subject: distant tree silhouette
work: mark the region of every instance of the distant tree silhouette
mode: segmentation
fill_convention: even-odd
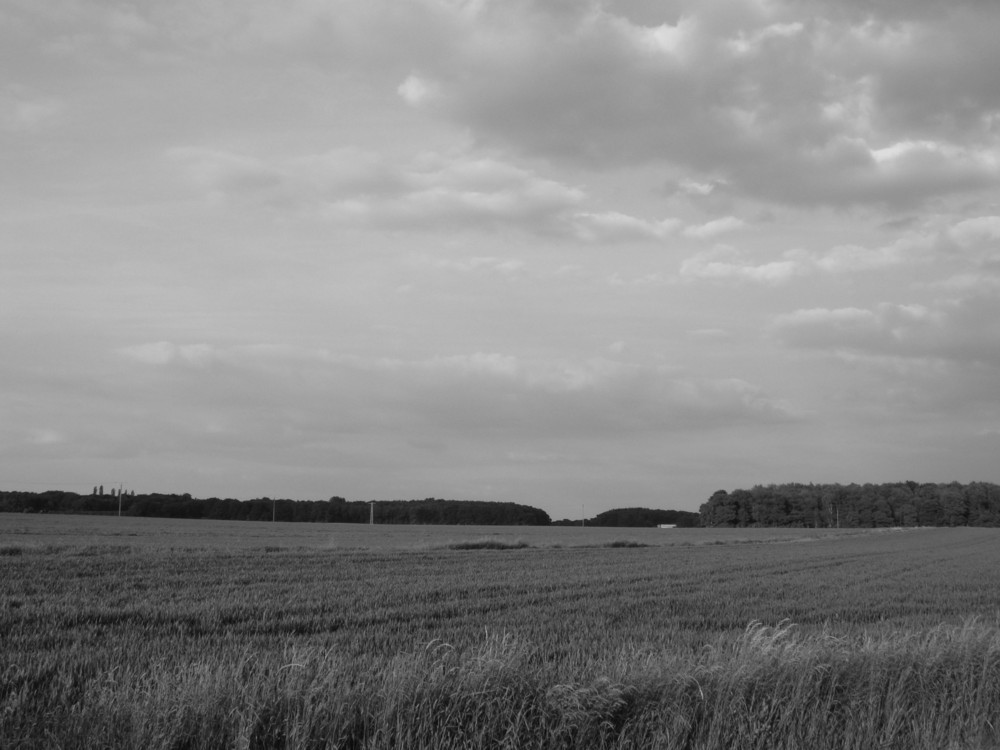
[[[956,482],[945,484],[901,482],[876,485],[805,484],[757,485],[750,490],[716,491],[700,509],[701,523],[706,526],[874,527],[901,526],[1000,526],[1000,486],[988,483],[960,484]]]
[[[313,522],[368,523],[370,516],[369,501],[349,501],[335,496],[326,501],[302,501],[264,497],[243,501],[217,498],[197,499],[188,494],[134,493],[119,492],[123,515],[131,516],[236,520]],[[517,503],[427,499],[378,501],[375,515],[376,523],[411,524],[538,525],[550,524],[549,516],[542,510]],[[59,492],[36,493],[22,492],[0,492],[0,512],[118,513],[114,488],[109,499],[100,486],[100,495],[81,496],[75,493]]]

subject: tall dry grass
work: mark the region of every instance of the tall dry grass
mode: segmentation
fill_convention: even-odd
[[[580,680],[546,662],[541,650],[506,636],[489,636],[477,647],[460,652],[441,642],[384,660],[349,657],[332,650],[292,649],[265,657],[246,652],[219,658],[132,660],[124,649],[99,665],[82,652],[67,661],[43,660],[31,668],[5,672],[0,697],[0,745],[6,748],[147,748],[151,749],[385,748],[441,750],[449,748],[738,748],[830,750],[892,748],[902,750],[997,747],[1000,715],[1000,629],[970,620],[967,624],[915,632],[889,631],[846,638],[823,632],[801,632],[791,624],[751,625],[742,636],[687,655],[620,652],[591,666],[592,677]]]

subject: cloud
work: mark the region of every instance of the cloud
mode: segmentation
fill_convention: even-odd
[[[967,366],[1000,367],[1000,298],[978,290],[963,297],[940,299],[928,304],[906,304],[883,303],[871,308],[824,308],[802,309],[776,317],[773,329],[779,340],[789,346],[882,357],[941,360]]]
[[[845,347],[856,349],[873,349],[891,339],[891,335],[875,311],[851,307],[832,309],[822,308],[802,309],[776,317],[775,330],[784,343],[795,346],[804,346],[816,348]]]
[[[954,243],[960,250],[964,257],[983,266],[1000,266],[1000,220],[1000,216],[990,215],[970,218],[958,222],[947,230],[946,237]]]
[[[686,227],[683,232],[684,236],[694,238],[706,240],[715,238],[723,234],[737,230],[745,226],[745,222],[737,217],[733,216],[725,216],[700,225]]]
[[[490,230],[517,229],[536,234],[595,243],[663,240],[681,226],[677,219],[650,220],[614,211],[586,211],[589,200],[583,189],[539,176],[535,172],[492,157],[462,153],[454,155],[426,152],[404,162],[355,148],[340,148],[320,155],[275,161],[206,148],[183,147],[169,150],[168,159],[179,166],[190,183],[209,197],[254,205],[260,204],[371,228],[402,229],[425,229],[460,228]],[[719,229],[729,228],[736,221],[723,220]]]
[[[436,258],[428,257],[422,259],[423,262],[436,268],[463,273],[489,273],[508,277],[518,275],[526,269],[526,264],[523,260],[512,258],[501,258],[489,256],[475,256],[459,259]]]
[[[984,295],[997,295],[1000,291],[1000,275],[991,275],[980,272],[968,272],[955,274],[949,277],[921,284],[918,288],[955,293],[965,296]]]
[[[680,277],[687,280],[705,280],[761,283],[775,285],[785,283],[805,272],[803,265],[797,261],[787,259],[757,264],[751,263],[735,251],[717,249],[704,253],[700,253],[683,261],[679,270]]]
[[[662,240],[675,233],[681,225],[680,219],[667,219],[656,221],[647,220],[617,212],[586,213],[580,212],[568,217],[568,223],[573,235],[586,242],[600,243],[635,240]]]
[[[60,99],[35,92],[22,86],[8,85],[0,90],[0,130],[17,133],[32,133],[56,121],[65,108],[65,104]]]
[[[895,242],[886,246],[872,248],[856,245],[839,245],[811,260],[818,270],[833,273],[844,273],[884,269],[904,263],[908,256],[903,242]],[[808,263],[810,259],[803,253],[795,253],[804,263]]]
[[[901,235],[887,244],[871,247],[855,244],[838,245],[828,249],[815,250],[811,252],[798,248],[784,252],[784,258],[797,264],[800,274],[849,274],[879,271],[905,265],[915,266],[928,263],[934,260],[939,240],[936,232],[915,230]]]
[[[799,262],[805,267],[812,266],[816,272],[835,273],[849,273],[880,270],[905,265],[913,266],[935,264],[940,268],[944,261],[955,260],[965,267],[988,269],[1000,262],[1000,253],[996,241],[1000,236],[1000,216],[987,215],[956,220],[940,218],[923,226],[904,232],[887,244],[873,247],[858,245],[841,245],[811,254],[803,250],[790,251],[786,256]]]
[[[1000,53],[992,34],[1000,20],[1000,5],[972,0],[950,3],[946,11],[921,3],[725,0],[708,3],[678,0],[661,9],[640,11],[614,0],[556,3],[540,0],[463,2],[356,0],[341,2],[253,0],[203,0],[114,8],[89,0],[22,6],[15,14],[24,39],[67,45],[92,57],[157,52],[161,60],[234,56],[253,64],[275,58],[359,74],[395,89],[406,102],[459,124],[481,146],[602,169],[653,163],[685,173],[684,184],[696,193],[705,186],[723,184],[736,195],[796,205],[916,207],[936,199],[997,186],[1000,181],[1000,83],[992,72],[1000,67]]]
[[[828,403],[840,403],[845,413],[856,412],[863,422],[872,419],[882,420],[887,429],[907,431],[901,424],[912,425],[907,433],[897,437],[904,444],[911,432],[925,430],[937,440],[951,431],[967,435],[984,421],[995,422],[1000,389],[1000,327],[997,323],[1000,306],[996,291],[979,288],[950,290],[964,295],[911,304],[883,303],[869,307],[820,308],[802,309],[775,318],[770,331],[780,343],[797,352],[813,352],[827,360],[819,377]],[[951,445],[936,450],[948,453]],[[831,362],[844,368],[838,372]]]
[[[416,74],[410,74],[397,89],[398,94],[411,106],[418,106],[438,95],[438,86],[433,82],[425,79]]]
[[[356,195],[329,202],[327,215],[359,219],[377,225],[412,228],[452,226],[493,227],[516,226],[540,233],[564,233],[565,214],[580,205],[584,199],[583,191],[555,181],[542,178],[529,171],[490,158],[469,158],[449,159],[435,155],[426,155],[398,172],[400,190]]]
[[[154,374],[159,388],[180,390],[190,411],[225,415],[225,420],[245,431],[249,415],[261,423],[251,430],[273,429],[277,421],[288,420],[293,431],[314,434],[325,430],[348,433],[388,429],[402,434],[447,435],[476,439],[499,434],[527,439],[546,435],[601,440],[615,434],[714,428],[732,424],[785,422],[799,418],[794,408],[744,380],[729,378],[693,378],[669,369],[627,364],[605,359],[529,361],[506,354],[483,352],[411,360],[337,355],[326,351],[267,346],[221,348],[156,342],[120,349],[119,355]]]
[[[215,350],[211,346],[204,344],[197,344],[177,345],[164,341],[158,341],[126,347],[119,350],[120,355],[137,362],[149,365],[166,365],[178,363],[186,365],[205,366],[213,360]]]
[[[978,279],[983,283],[990,283],[989,273],[1000,270],[1000,217],[987,215],[950,221],[940,219],[906,231],[884,245],[843,244],[828,248],[794,248],[783,252],[776,259],[761,261],[750,258],[747,253],[726,247],[719,247],[700,252],[682,262],[679,273],[683,279],[779,284],[807,276],[871,273],[902,267],[915,268],[921,266],[945,268],[947,262],[957,261],[961,267],[979,269]],[[968,276],[967,271],[956,275],[955,285],[968,286],[962,279]],[[939,279],[931,285],[942,286],[951,282]]]
[[[993,29],[999,12],[986,4],[970,4],[944,20],[917,13],[903,22],[844,13],[835,3],[815,2],[808,5],[731,0],[715,3],[685,4],[676,21],[644,26],[605,3],[583,3],[553,12],[539,3],[485,4],[461,12],[462,40],[444,66],[432,70],[440,92],[435,108],[471,128],[483,140],[547,157],[598,165],[618,165],[657,161],[694,170],[687,185],[707,185],[720,178],[745,195],[793,204],[885,204],[896,207],[918,205],[928,199],[998,184],[997,137],[989,123],[998,115],[996,85],[986,72],[1000,65],[1000,53],[973,24]],[[935,105],[926,106],[912,69],[935,81]],[[933,118],[932,113],[961,112],[958,117]],[[963,39],[971,30],[974,44],[966,50]]]
[[[986,71],[998,61],[991,28],[997,21],[998,9],[994,3],[967,0],[952,5],[945,14],[928,3],[897,3],[880,7],[876,3],[865,4],[843,40],[846,55],[853,57],[856,65],[877,71],[878,77],[874,80],[877,108],[873,112],[884,129],[918,131],[948,140],[956,138],[982,140],[990,117],[995,114],[999,88],[994,77]]]
[[[263,160],[248,156],[215,149],[188,147],[179,147],[168,150],[167,156],[170,161],[178,164],[192,184],[213,198],[275,197],[282,190],[284,179],[280,171]]]

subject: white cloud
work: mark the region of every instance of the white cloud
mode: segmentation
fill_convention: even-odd
[[[399,94],[406,102],[412,106],[418,106],[437,95],[438,91],[437,85],[432,82],[425,79],[416,74],[410,74],[400,85],[397,90]]]
[[[147,365],[171,365],[176,364],[202,366],[209,364],[215,356],[214,348],[206,344],[195,344],[177,345],[164,341],[136,345],[122,348],[119,353],[128,358]]]
[[[821,347],[845,347],[855,349],[869,349],[884,343],[890,338],[877,313],[871,310],[856,308],[840,308],[834,309],[815,308],[798,310],[778,316],[775,321],[775,328],[780,338],[787,344],[798,346]]]
[[[585,213],[580,211],[567,219],[572,232],[583,241],[597,243],[636,240],[662,240],[675,233],[682,223],[676,219],[667,219],[656,221],[647,220],[617,212]]]
[[[855,245],[838,245],[814,260],[817,269],[833,273],[840,273],[887,268],[903,262],[905,256],[899,251],[899,246],[895,244],[878,248],[871,248]]]
[[[512,228],[552,237],[570,238],[592,243],[664,240],[681,225],[678,219],[650,220],[614,211],[584,211],[589,201],[585,191],[495,158],[465,154],[422,153],[408,161],[400,162],[354,148],[342,148],[314,157],[302,157],[278,162],[208,148],[173,148],[167,156],[183,168],[190,181],[209,196],[278,207],[377,228],[437,229],[454,227],[489,230]],[[699,228],[709,236],[737,226],[740,220],[728,219]]]
[[[769,40],[777,38],[790,38],[802,33],[805,28],[804,23],[796,21],[791,23],[777,23],[755,31],[749,34],[743,31],[739,32],[735,37],[726,40],[725,45],[734,55],[745,56],[761,53],[761,47]]]
[[[968,366],[986,365],[992,367],[1000,366],[1000,302],[994,294],[983,294],[978,290],[968,296],[936,300],[931,304],[901,304],[883,303],[871,308],[826,308],[804,309],[778,316],[774,322],[774,330],[779,339],[790,346],[849,352],[867,355],[922,359],[938,359]]]
[[[710,182],[700,182],[690,179],[683,179],[678,184],[678,189],[684,193],[695,196],[708,196],[718,188],[718,184]]]
[[[585,439],[601,439],[610,432],[706,429],[737,423],[778,422],[798,419],[794,408],[744,380],[731,378],[694,378],[666,368],[631,365],[604,359],[531,361],[509,355],[488,352],[432,357],[424,359],[370,358],[277,346],[213,347],[156,342],[123,349],[120,354],[138,364],[165,372],[156,387],[181,390],[191,410],[229,413],[245,404],[268,424],[289,415],[305,431],[342,428],[349,431],[376,429],[367,415],[379,414],[378,429],[392,429],[404,434],[415,429],[450,432],[459,429],[468,440],[500,431],[513,436],[565,435]],[[201,372],[203,380],[191,380],[184,372]],[[218,366],[207,372],[204,366],[209,360]]]
[[[711,280],[715,281],[760,283],[776,285],[788,282],[807,271],[801,263],[791,258],[761,263],[753,263],[742,254],[727,248],[717,248],[710,251],[700,253],[685,260],[681,264],[679,271],[681,278],[688,280]]]
[[[995,241],[1000,238],[1000,216],[981,216],[965,219],[940,219],[920,228],[904,232],[885,245],[870,247],[859,245],[839,245],[827,250],[808,251],[799,249],[785,253],[785,257],[799,262],[806,271],[830,273],[849,273],[875,271],[897,267],[940,266],[945,261],[957,261],[966,267],[987,268],[1000,261],[1000,249]]]
[[[877,418],[903,444],[908,438],[907,425],[924,425],[939,443],[942,433],[967,432],[972,425],[996,418],[1000,388],[1000,328],[995,321],[1000,313],[997,294],[979,288],[971,290],[952,289],[964,295],[912,304],[885,303],[863,308],[807,308],[776,317],[771,330],[777,340],[793,351],[817,353],[821,358],[828,402],[840,404],[846,412],[856,411],[861,419]],[[947,441],[936,448],[935,452],[950,450]]]
[[[806,276],[872,273],[898,268],[940,267],[947,261],[956,261],[967,267],[989,268],[1000,262],[1000,251],[994,239],[1000,238],[1000,222],[996,216],[984,216],[951,222],[940,220],[923,227],[903,232],[887,244],[870,246],[855,244],[836,245],[831,248],[814,247],[807,249],[803,247],[787,250],[774,260],[752,261],[746,254],[724,247],[701,252],[685,260],[680,269],[681,276],[690,280],[695,279],[779,283]]]
[[[688,237],[706,240],[715,238],[723,234],[737,230],[745,226],[745,222],[737,217],[731,216],[727,216],[712,220],[702,225],[690,226],[684,229],[683,234]]]
[[[947,231],[948,237],[962,248],[971,248],[985,242],[1000,240],[1000,216],[991,215],[966,219],[958,222]]]
[[[933,251],[937,241],[936,234],[916,231],[903,234],[886,245],[871,247],[856,245],[839,245],[810,257],[808,253],[797,251],[789,254],[807,266],[812,264],[817,271],[836,274],[876,271],[909,264],[917,265],[929,262],[933,259]]]
[[[364,214],[371,223],[415,228],[454,225],[489,227],[515,226],[542,233],[563,231],[565,213],[579,206],[585,200],[582,191],[492,159],[447,159],[429,156],[400,171],[398,182],[404,189],[392,192],[375,193],[349,198],[351,206],[364,206]],[[336,216],[343,204],[340,200],[330,203],[331,214]]]

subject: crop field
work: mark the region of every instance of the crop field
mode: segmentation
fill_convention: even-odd
[[[644,529],[397,527],[0,515],[0,748],[988,748],[1000,745],[1000,529],[971,528],[848,531],[800,529]]]
[[[140,547],[237,549],[271,547],[290,548],[379,550],[428,548],[473,540],[494,539],[504,543],[523,542],[530,546],[544,547],[601,545],[617,541],[631,541],[656,546],[775,541],[792,541],[856,535],[867,532],[855,529],[748,529],[725,528],[710,529],[604,528],[597,527],[525,526],[521,527],[307,523],[141,518],[87,515],[0,514],[0,545],[35,547],[47,545],[120,545]]]

